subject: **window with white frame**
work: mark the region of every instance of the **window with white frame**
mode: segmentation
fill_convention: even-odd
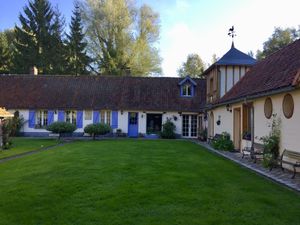
[[[92,120],[92,111],[90,110],[86,110],[85,113],[85,120]]]
[[[183,88],[182,91],[182,95],[185,96],[192,96],[192,88],[191,84],[186,84],[181,88]]]
[[[48,111],[46,110],[40,110],[36,111],[36,122],[35,120],[36,124],[35,122],[37,128],[41,128],[47,126],[48,124]]]
[[[76,111],[65,111],[65,122],[71,123],[75,125],[76,125]]]
[[[111,111],[107,110],[103,110],[101,111],[100,112],[100,117],[101,115],[100,122],[101,123],[105,123],[103,124],[111,125]]]

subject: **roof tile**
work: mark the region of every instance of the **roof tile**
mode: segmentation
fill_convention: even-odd
[[[195,97],[191,98],[180,97],[180,89],[178,84],[182,78],[171,78],[161,77],[157,78],[100,76],[66,76],[44,75],[32,76],[34,75],[0,75],[0,106],[10,109],[91,109],[132,110],[172,111],[200,112],[205,105],[206,87],[205,79],[192,79],[198,84],[195,88]]]

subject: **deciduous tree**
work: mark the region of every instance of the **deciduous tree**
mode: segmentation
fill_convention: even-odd
[[[291,43],[300,37],[300,31],[294,28],[286,28],[284,29],[279,27],[275,27],[275,29],[273,33],[269,39],[265,42],[263,44],[263,50],[258,50],[256,56],[257,59],[262,59],[268,56],[278,50]]]
[[[180,77],[184,77],[188,75],[191,77],[201,77],[205,67],[203,62],[198,54],[189,54],[187,58],[186,62],[183,63],[181,67],[177,70],[178,74]]]
[[[95,69],[98,74],[119,75],[125,75],[129,69],[132,75],[146,76],[147,75],[160,72],[160,58],[158,54],[158,50],[155,48],[155,44],[159,37],[159,17],[157,13],[154,13],[150,7],[145,5],[138,9],[130,0],[106,0],[102,1],[92,0],[86,0],[83,6],[83,16],[87,33],[89,52],[95,60]]]

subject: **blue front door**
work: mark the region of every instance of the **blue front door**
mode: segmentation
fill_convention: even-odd
[[[129,112],[128,117],[128,136],[131,137],[138,137],[138,113],[136,112]]]

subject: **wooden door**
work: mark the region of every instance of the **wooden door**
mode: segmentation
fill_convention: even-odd
[[[128,136],[131,137],[138,137],[138,113],[136,112],[129,112],[128,117]]]
[[[233,129],[234,127],[233,133],[233,137],[234,147],[236,150],[240,150],[241,148],[241,112],[240,108],[236,108],[238,109],[234,109],[234,124]]]

